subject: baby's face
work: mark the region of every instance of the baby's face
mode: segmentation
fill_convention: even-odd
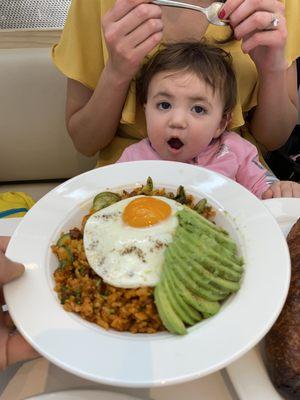
[[[211,140],[219,136],[223,131],[225,127],[225,122],[223,116],[223,106],[221,98],[217,90],[213,92],[212,88],[196,75],[189,72],[175,72],[165,71],[155,75],[149,85],[147,101],[145,108],[148,135],[153,147],[163,159],[184,162],[191,160],[207,147]]]

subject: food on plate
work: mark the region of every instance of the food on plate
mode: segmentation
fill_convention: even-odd
[[[235,243],[222,228],[217,227],[194,211],[186,208],[177,212],[179,223],[172,241],[165,250],[161,276],[154,293],[159,314],[164,324],[171,333],[186,334],[186,325],[192,326],[202,318],[207,318],[216,314],[220,308],[220,302],[239,289],[243,270],[243,260],[237,254],[237,248]],[[196,320],[191,317],[190,312],[194,313]]]
[[[117,193],[109,192],[102,192],[95,196],[95,197],[93,201],[93,209],[96,211],[100,210],[109,206],[114,203],[115,203],[122,199],[121,198]]]
[[[175,334],[187,334],[186,326],[192,326],[203,319],[210,317],[218,312],[222,303],[230,294],[239,290],[243,271],[243,260],[238,254],[236,243],[223,228],[217,226],[212,222],[215,212],[204,198],[194,205],[193,197],[186,194],[184,189],[181,185],[175,194],[164,189],[154,189],[151,178],[147,178],[147,184],[130,192],[125,191],[121,193],[107,192],[99,193],[94,199],[92,208],[88,216],[84,217],[81,229],[75,228],[63,234],[52,248],[60,263],[54,274],[59,299],[66,310],[78,313],[84,318],[103,327],[136,333],[153,333],[166,329]]]
[[[120,201],[91,215],[85,224],[84,233],[84,246],[87,259],[91,268],[107,283],[117,287],[130,288],[137,288],[143,286],[155,286],[159,280],[165,249],[171,241],[178,224],[176,212],[184,206],[171,199],[164,198],[162,201],[158,196],[135,196]]]
[[[272,381],[274,385],[284,398],[288,399],[295,400],[300,398],[300,219],[299,219],[293,226],[287,238],[291,259],[291,280],[288,295],[284,306],[277,320],[265,338],[265,347],[267,367]]]

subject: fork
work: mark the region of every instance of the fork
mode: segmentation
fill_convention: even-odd
[[[152,3],[158,5],[175,7],[189,9],[193,10],[198,11],[204,14],[209,22],[214,25],[221,26],[223,26],[228,25],[229,21],[227,20],[223,20],[219,19],[218,14],[221,8],[224,4],[225,3],[217,2],[213,2],[210,6],[206,7],[202,7],[187,3],[171,0],[152,0]]]

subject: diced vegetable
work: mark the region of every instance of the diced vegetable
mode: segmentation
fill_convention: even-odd
[[[98,211],[111,205],[121,200],[121,198],[117,193],[109,192],[102,192],[95,196],[95,197],[93,201],[93,209],[96,211]]]

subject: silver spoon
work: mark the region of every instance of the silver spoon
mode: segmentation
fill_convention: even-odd
[[[210,6],[206,7],[202,7],[187,3],[171,0],[152,0],[152,3],[163,6],[168,6],[189,9],[197,11],[198,11],[204,14],[209,22],[214,25],[221,26],[223,26],[228,25],[229,21],[219,19],[218,14],[221,8],[224,4],[225,3],[217,2],[213,2]]]

